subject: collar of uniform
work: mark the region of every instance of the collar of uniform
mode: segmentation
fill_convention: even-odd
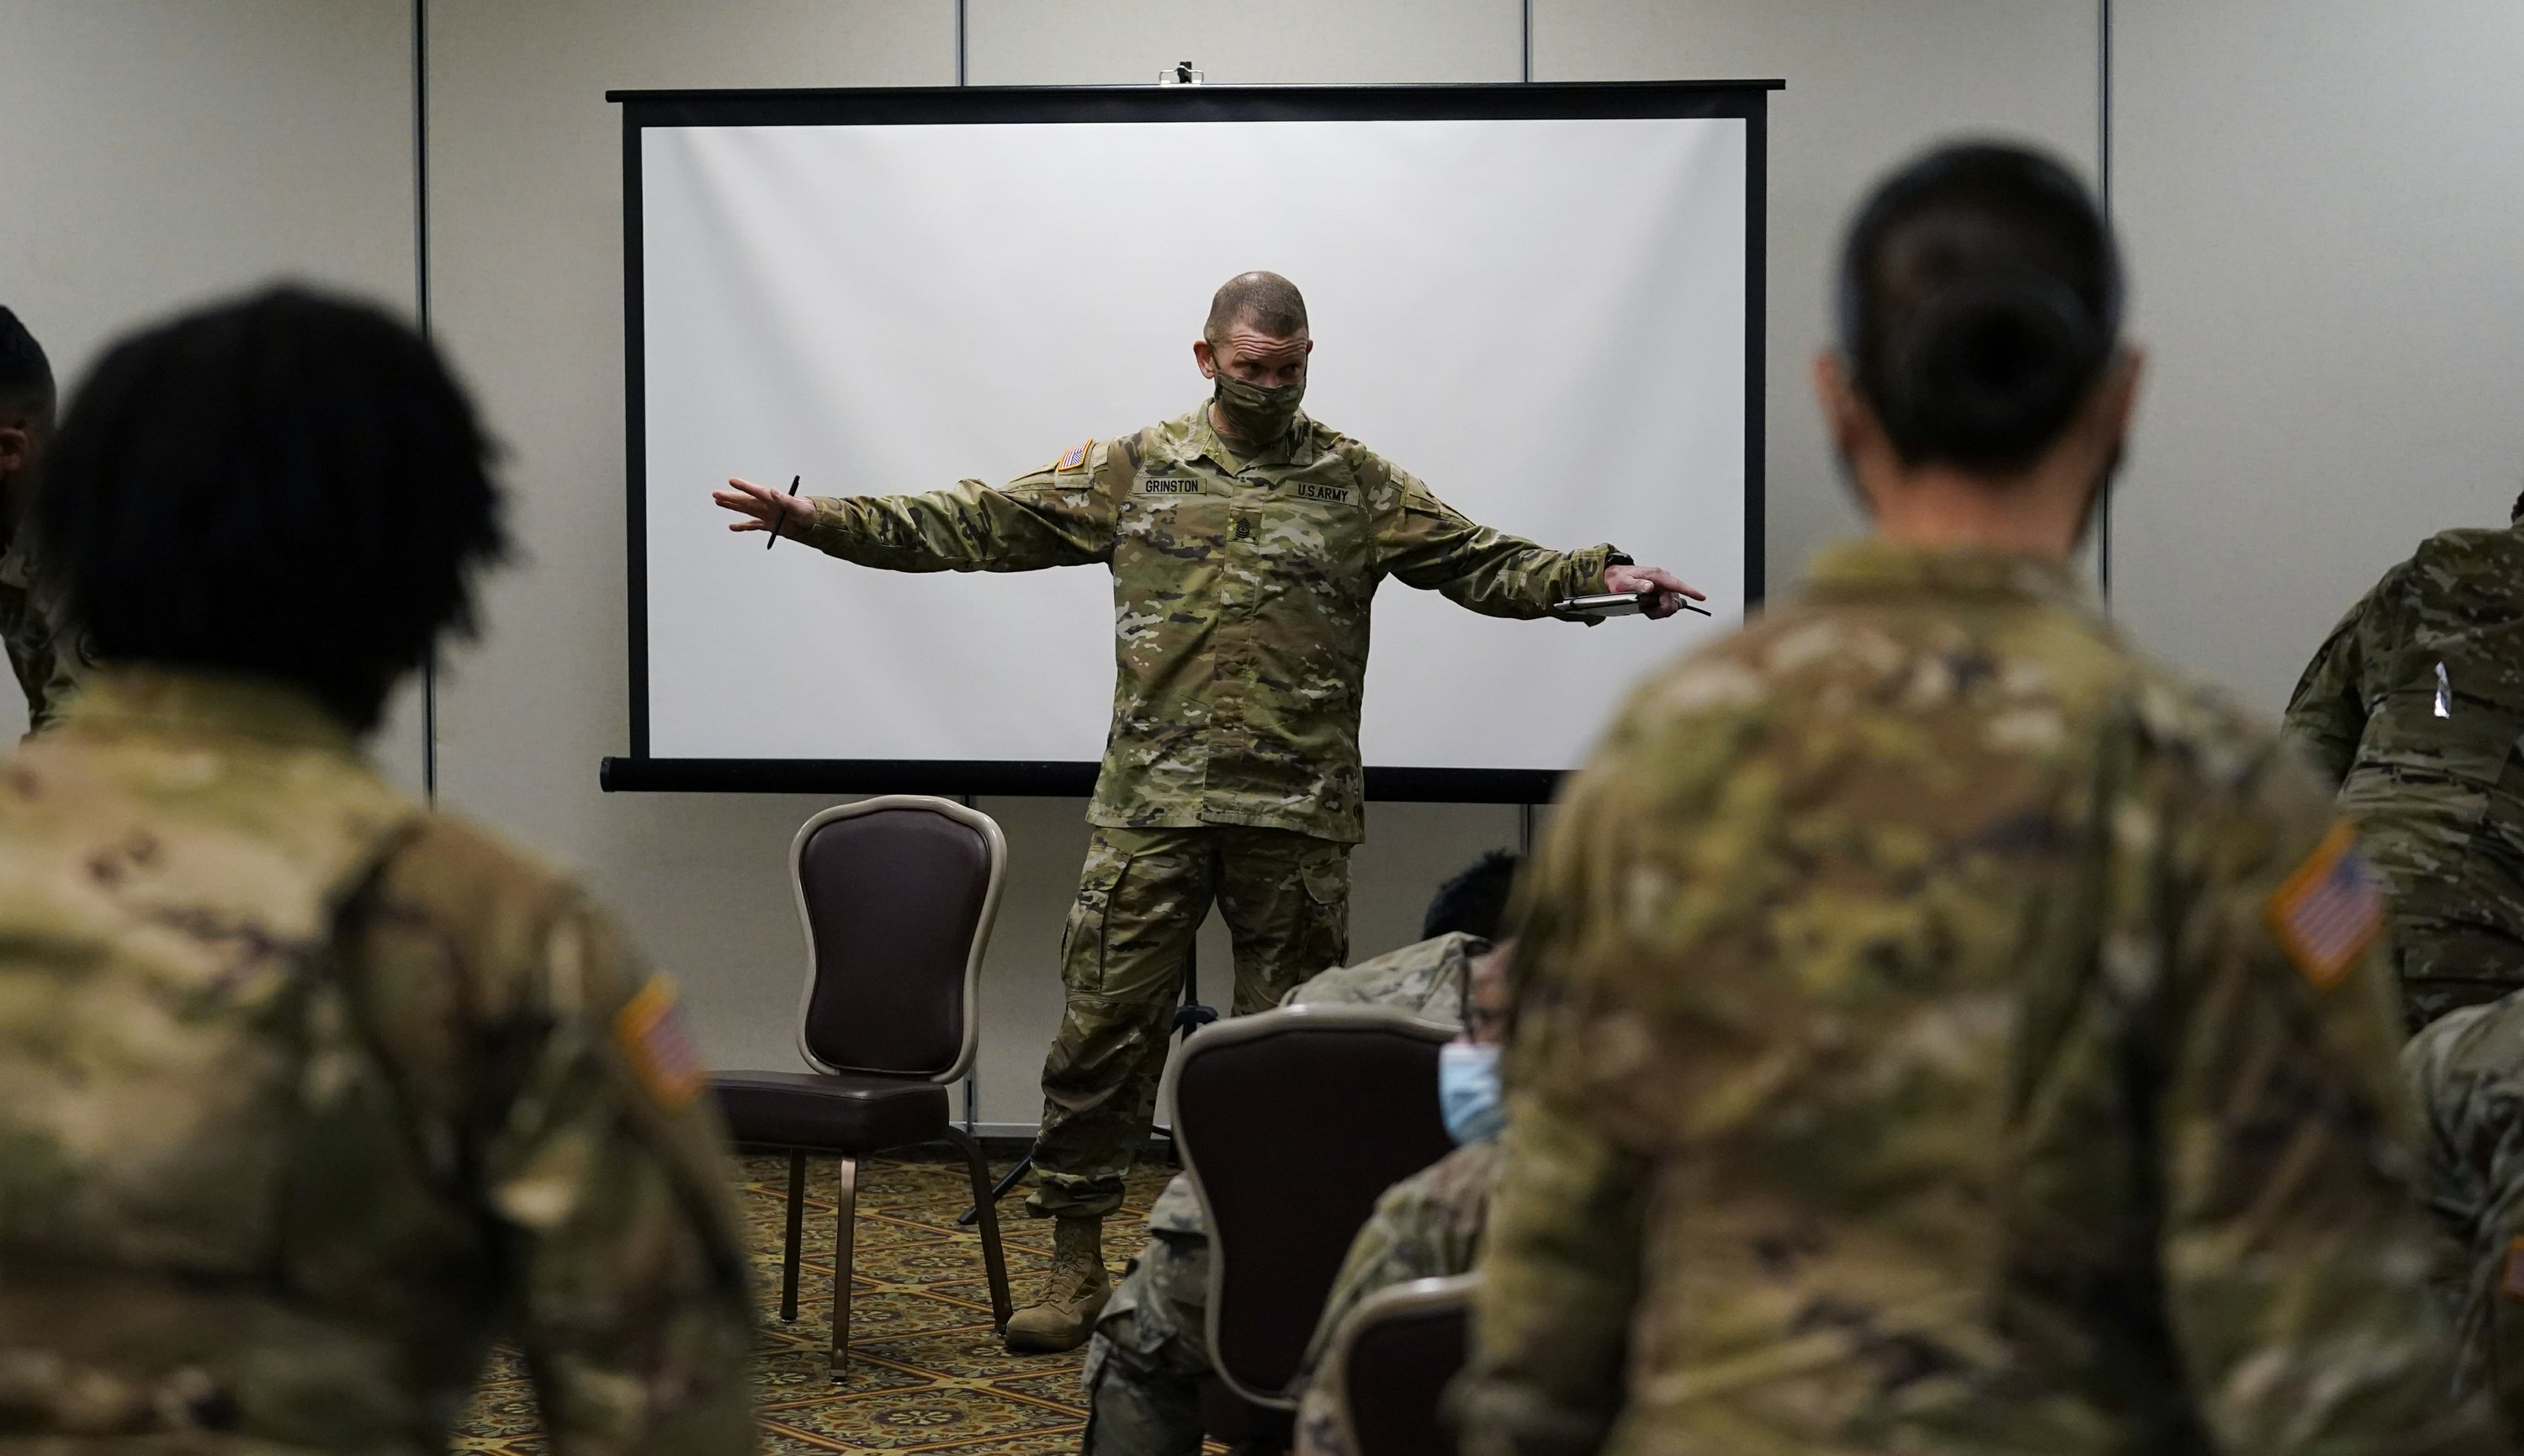
[[[2092,597],[2069,564],[2021,554],[1976,549],[1935,550],[1869,537],[1835,544],[1817,558],[1808,579],[1808,594],[1824,597],[1861,597],[1894,594],[2021,597],[2086,611],[2094,609]]]
[[[1304,465],[1312,462],[1312,421],[1300,411],[1286,433],[1279,440],[1247,457],[1217,431],[1211,419],[1209,403],[1206,399],[1187,418],[1186,439],[1193,454],[1210,458],[1233,474],[1256,465],[1273,464]]]
[[[231,674],[126,665],[101,666],[83,678],[62,716],[62,728],[71,731],[135,731],[183,735],[231,735],[281,745],[357,753],[357,738],[347,725],[306,692],[271,680]]]

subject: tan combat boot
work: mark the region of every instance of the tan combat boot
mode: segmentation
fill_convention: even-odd
[[[1101,1218],[1056,1218],[1053,1262],[1038,1299],[1016,1310],[1005,1329],[1004,1348],[1011,1353],[1053,1353],[1071,1350],[1085,1343],[1111,1293],[1100,1242]]]

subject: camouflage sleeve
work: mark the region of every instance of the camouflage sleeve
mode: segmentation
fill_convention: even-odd
[[[2512,1429],[2524,1430],[2524,996],[2511,995],[2496,1003],[2463,1008],[2427,1025],[2404,1048],[2402,1061],[2427,1129],[2429,1195],[2444,1236],[2442,1264],[2432,1281],[2462,1335],[2465,1388],[2490,1388]]]
[[[1131,469],[1130,441],[1105,441],[1091,447],[1077,466],[1039,470],[996,488],[969,478],[949,490],[915,496],[815,498],[815,520],[802,537],[806,544],[833,556],[864,565],[899,571],[1020,571],[1109,560],[1115,525],[1113,478]]]
[[[1584,1115],[1575,1101],[1536,1092],[1511,1095],[1498,1187],[1490,1201],[1480,1282],[1474,1304],[1474,1340],[1469,1366],[1452,1396],[1462,1456],[1579,1456],[1599,1448],[1622,1405],[1625,1359],[1637,1291],[1647,1163]]]
[[[743,1247],[730,1200],[725,1137],[668,981],[641,974],[632,954],[603,918],[575,904],[553,922],[540,952],[551,1002],[543,1038],[521,1066],[517,1088],[487,1132],[482,1170],[513,1278],[512,1336],[524,1354],[556,1451],[691,1453],[749,1451],[755,1435],[751,1394],[752,1310]]]
[[[1601,545],[1575,552],[1558,552],[1477,523],[1436,498],[1421,481],[1363,450],[1359,467],[1369,481],[1369,499],[1384,504],[1378,513],[1379,567],[1415,589],[1435,590],[1460,606],[1490,616],[1532,618],[1548,615],[1550,604],[1570,597],[1600,592],[1611,545]]]
[[[2383,605],[2394,578],[2389,575],[2349,610],[2311,659],[2293,692],[2285,719],[2286,729],[2307,753],[2335,793],[2352,769],[2377,693],[2366,686],[2374,636],[2386,614]]]
[[[2140,1056],[2161,1069],[2153,1117],[2163,1183],[2159,1255],[2175,1351],[2216,1448],[2239,1451],[2405,1452],[2501,1449],[2486,1407],[2450,1398],[2456,1354],[2427,1286],[2435,1237],[2421,1206],[2408,1102],[2400,1078],[2394,995],[2383,960],[2371,950],[2382,907],[2346,832],[2332,826],[2326,801],[2291,754],[2267,752],[2226,792],[2203,794],[2188,771],[2173,771],[2152,791],[2184,797],[2202,807],[2157,820],[2177,825],[2163,859],[2176,895],[2161,1040]]]

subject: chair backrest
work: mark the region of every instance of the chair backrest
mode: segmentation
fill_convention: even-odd
[[[971,1065],[978,1037],[978,976],[998,903],[1006,853],[1003,836],[992,818],[951,801],[922,796],[885,796],[829,808],[807,819],[792,844],[791,872],[809,951],[798,1035],[808,1064],[826,1072],[871,1072],[951,1083]]]
[[[1469,1304],[1478,1274],[1411,1281],[1380,1290],[1361,1301],[1344,1322],[1326,1360],[1339,1372],[1342,1422],[1354,1456],[1453,1456],[1456,1444],[1440,1411],[1444,1391],[1467,1360]]]
[[[1200,1031],[1188,1042],[1171,1072],[1176,1143],[1205,1206],[1212,1238],[1208,1336],[1216,1371],[1237,1395],[1281,1410],[1294,1405],[1290,1385],[1350,1241],[1384,1189],[1445,1155],[1453,1145],[1438,1109],[1437,1053],[1454,1030],[1381,1007],[1297,1005],[1223,1021]]]

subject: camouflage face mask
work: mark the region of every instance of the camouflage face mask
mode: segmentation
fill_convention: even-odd
[[[1277,440],[1289,428],[1297,413],[1305,387],[1302,381],[1269,388],[1238,380],[1222,371],[1215,376],[1215,399],[1234,435],[1250,444],[1264,444]]]

